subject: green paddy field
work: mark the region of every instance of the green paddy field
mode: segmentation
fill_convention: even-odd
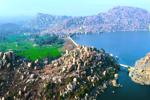
[[[45,44],[41,45],[40,43],[40,45],[34,41],[36,39],[29,37],[31,36],[24,35],[20,35],[16,34],[18,35],[10,35],[6,37],[5,38],[0,40],[0,51],[3,51],[4,52],[12,50],[13,51],[19,56],[21,56],[33,61],[35,61],[37,59],[42,59],[48,57],[52,58],[56,58],[60,56],[61,56],[62,49],[62,45],[60,42],[59,45],[56,41],[54,42],[49,44]],[[41,37],[39,38],[38,36],[38,42],[41,41],[41,44],[42,42],[45,37]]]

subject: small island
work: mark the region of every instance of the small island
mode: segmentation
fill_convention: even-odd
[[[133,81],[142,85],[150,85],[150,53],[149,53],[145,56],[147,57],[142,58],[136,62],[135,67],[135,69],[134,67],[131,71],[130,69],[129,75]]]

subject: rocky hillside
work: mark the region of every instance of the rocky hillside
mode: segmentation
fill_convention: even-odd
[[[150,13],[147,11],[143,9],[131,7],[122,6],[121,8],[120,6],[109,10],[109,11],[104,13],[100,13],[96,15],[91,16],[79,17],[60,16],[54,16],[46,14],[41,14],[43,13],[38,14],[36,18],[29,22],[30,23],[25,25],[25,26],[33,29],[42,31],[42,33],[97,33],[101,32],[120,31],[147,31],[149,27],[150,23]]]
[[[62,35],[69,33],[96,33],[107,32],[126,31],[147,31],[149,30],[150,22],[150,13],[144,9],[132,7],[123,6],[119,6],[109,10],[109,11],[102,13],[100,13],[96,15],[79,17],[65,16],[56,16],[47,14],[39,13],[38,13],[36,17],[27,20],[22,22],[17,22],[6,23],[0,24],[0,34],[5,33],[22,33],[26,32],[33,33],[41,33],[43,34],[48,33],[52,33]]]
[[[20,58],[16,58],[16,57],[12,52],[4,53],[0,53],[0,67],[1,65],[0,72],[0,96],[2,100],[7,99],[11,99],[36,100],[34,99],[55,100],[66,99],[68,100],[85,98],[86,99],[92,98],[96,98],[96,96],[101,94],[107,87],[108,86],[112,85],[113,86],[118,87],[116,80],[118,76],[116,73],[118,69],[117,61],[103,50],[98,50],[94,48],[84,47],[85,46],[80,46],[70,51],[66,51],[66,54],[56,60],[51,62],[51,64],[46,64],[44,68],[42,69],[37,69],[38,64],[35,62],[33,63],[27,62]]]
[[[143,85],[150,85],[150,53],[145,56],[147,57],[142,58],[136,62],[135,67],[135,68],[130,71],[130,75],[132,80],[137,83],[139,83]]]

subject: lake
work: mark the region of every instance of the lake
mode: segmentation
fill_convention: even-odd
[[[110,33],[94,34],[87,34],[77,35],[73,36],[73,38],[78,44],[83,45],[89,46],[93,46],[99,49],[102,48],[104,48],[106,52],[111,53],[115,56],[118,56],[119,60],[119,63],[126,64],[132,66],[134,66],[135,62],[142,57],[144,57],[149,51],[150,53],[150,32],[114,32]],[[123,87],[121,88],[109,88],[101,95],[96,99],[103,100],[134,100],[132,99],[141,100],[149,100],[150,98],[150,86],[143,86],[135,83],[131,81],[132,80],[128,77],[128,73],[124,71],[120,71],[119,74],[119,83],[123,85]],[[112,91],[116,91],[115,92],[113,95]]]

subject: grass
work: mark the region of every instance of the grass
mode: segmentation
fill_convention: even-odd
[[[62,49],[61,51],[62,45],[58,44],[44,45],[40,46],[40,45],[35,44],[35,42],[31,41],[30,40],[27,36],[19,35],[15,35],[13,36],[8,36],[6,40],[2,41],[0,41],[0,51],[5,52],[11,50],[12,50],[19,56],[21,56],[33,61],[35,61],[37,59],[43,59],[47,57],[52,58],[52,59],[61,56]]]
[[[33,43],[31,42],[25,41],[21,41],[23,42],[4,42],[0,43],[0,51],[4,51],[3,52],[11,50],[18,51],[23,49],[27,49],[33,47]]]
[[[33,61],[35,61],[37,59],[42,59],[47,57],[56,58],[60,56],[61,54],[57,47],[49,46],[44,46],[40,47],[33,47],[26,50],[21,51],[17,53],[17,55],[26,57],[27,58]]]

